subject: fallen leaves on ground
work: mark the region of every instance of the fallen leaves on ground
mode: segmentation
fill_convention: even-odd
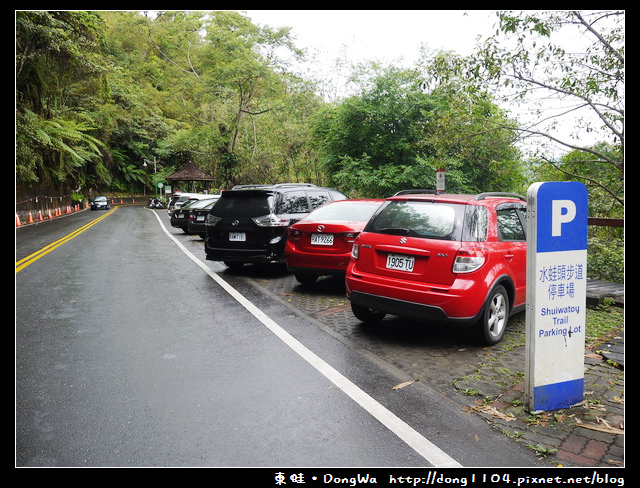
[[[489,405],[480,405],[478,406],[471,407],[471,410],[478,412],[484,413],[503,420],[508,421],[513,421],[517,419],[512,415],[503,413],[494,407]]]
[[[607,433],[623,435],[625,429],[612,426],[608,421],[600,417],[596,417],[597,424],[587,424],[576,418],[576,422],[578,426],[592,430]]]
[[[406,387],[410,385],[419,380],[420,379],[413,379],[415,380],[406,381],[398,384],[393,387],[392,386],[392,390],[398,390]]]

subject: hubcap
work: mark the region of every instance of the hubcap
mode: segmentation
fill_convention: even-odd
[[[492,300],[489,312],[488,325],[488,332],[494,337],[499,337],[505,327],[506,317],[506,302],[504,297],[502,294],[498,294]]]

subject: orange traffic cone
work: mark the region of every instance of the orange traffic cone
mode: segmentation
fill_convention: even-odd
[[[51,209],[48,209],[48,217],[46,218],[50,219],[54,218],[52,216]]]
[[[27,223],[33,223],[33,218],[31,214],[31,212],[29,212],[28,215]]]
[[[20,218],[17,212],[16,213],[16,227],[18,227],[22,225],[22,222],[21,224]]]
[[[38,212],[38,219],[39,221],[43,221],[44,219],[42,215],[42,211],[40,209]]]

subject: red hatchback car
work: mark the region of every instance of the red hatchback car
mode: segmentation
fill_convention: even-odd
[[[346,287],[354,315],[363,322],[379,321],[387,314],[428,321],[464,324],[477,324],[483,342],[489,345],[499,342],[502,338],[510,315],[524,309],[526,293],[526,199],[518,195],[497,193],[475,195],[417,194],[407,191],[386,200],[358,237],[353,247],[352,257],[346,273]]]
[[[288,270],[293,272],[297,280],[302,284],[313,284],[320,275],[344,274],[350,259],[352,247],[355,239],[370,218],[385,200],[381,199],[351,199],[328,203],[314,210],[307,216],[291,226],[288,231],[285,253]]]

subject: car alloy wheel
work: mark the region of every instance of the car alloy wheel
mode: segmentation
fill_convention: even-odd
[[[498,286],[492,290],[489,299],[485,307],[485,311],[480,322],[483,341],[488,345],[492,345],[498,343],[502,338],[507,325],[509,314],[509,299],[506,291],[503,286]]]

